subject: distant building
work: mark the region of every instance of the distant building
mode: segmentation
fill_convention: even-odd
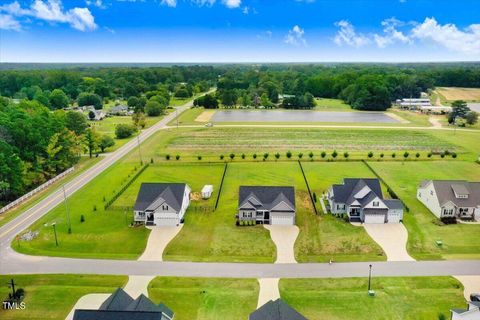
[[[422,107],[430,107],[431,105],[430,99],[426,98],[405,98],[403,99],[398,99],[395,104],[399,106],[399,107],[403,109],[414,110],[420,109]]]
[[[135,300],[122,289],[119,288],[102,304],[98,310],[76,309],[74,313],[73,320],[147,320],[174,320],[174,312],[171,310],[163,304],[156,305],[148,298],[142,294]]]
[[[451,112],[452,112],[452,107],[448,106],[422,106],[421,105],[420,110],[422,113],[431,114],[447,114]]]
[[[110,115],[124,116],[129,115],[129,111],[130,113],[128,106],[124,105],[118,105],[110,108],[107,113]]]

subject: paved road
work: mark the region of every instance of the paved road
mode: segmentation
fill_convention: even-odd
[[[27,228],[33,223],[63,201],[63,194],[62,189],[58,189],[34,206],[21,214],[0,228],[0,267],[3,255],[3,251],[7,248],[16,235]],[[137,139],[134,138],[116,151],[108,154],[98,163],[94,166],[78,176],[69,182],[65,184],[65,190],[68,197],[93,179],[128,153],[137,147]],[[179,114],[191,106],[192,102],[177,108],[177,112],[173,112],[151,127],[142,131],[137,138],[141,142],[147,139],[159,130],[166,128],[167,124],[171,121]]]

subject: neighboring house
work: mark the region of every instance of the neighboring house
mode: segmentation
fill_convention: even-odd
[[[452,107],[448,106],[423,106],[419,108],[422,113],[433,114],[447,114],[451,112],[452,112]]]
[[[174,313],[167,307],[163,304],[156,305],[148,298],[142,294],[136,299],[134,299],[126,293],[123,289],[119,288],[102,304],[98,310],[76,309],[74,313],[73,320],[174,320]]]
[[[331,214],[342,214],[347,213],[351,222],[352,221],[366,223],[400,223],[403,219],[403,205],[400,200],[392,199],[384,199],[379,180],[372,178],[361,179],[353,178],[345,178],[342,184],[336,184],[331,187],[328,192],[328,199],[330,206]]]
[[[414,110],[420,109],[422,107],[430,107],[431,105],[430,99],[426,98],[403,98],[405,99],[400,99],[396,100],[396,104],[403,109]]]
[[[282,300],[278,299],[274,301],[271,300],[249,315],[249,320],[306,320],[306,318],[297,311],[291,307]]]
[[[92,121],[99,121],[103,120],[106,116],[104,112],[101,110],[92,110],[87,112],[87,118]],[[94,118],[90,118],[90,112],[93,112],[95,116]]]
[[[134,221],[137,223],[144,223],[151,226],[176,226],[183,222],[184,216],[190,202],[190,195],[191,189],[186,183],[142,183],[134,207]]]
[[[423,203],[433,214],[439,218],[451,217],[455,217],[463,219],[473,219],[480,220],[480,182],[469,182],[462,180],[424,180],[419,186],[417,192],[417,199]]]
[[[111,107],[108,111],[108,114],[111,115],[115,115],[124,116],[129,115],[129,110],[128,106],[124,105],[119,105]]]
[[[295,225],[295,192],[293,187],[263,186],[240,186],[239,193],[239,201],[237,217],[238,221],[254,221],[258,224],[287,225]]]
[[[206,185],[202,188],[201,193],[201,195],[203,199],[209,199],[211,196],[213,192],[213,185]]]
[[[468,302],[467,309],[452,309],[451,312],[451,320],[476,320],[480,319],[480,302],[476,301],[470,301],[472,302]]]

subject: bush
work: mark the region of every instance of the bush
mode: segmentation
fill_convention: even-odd
[[[373,156],[373,152],[369,151],[371,152],[368,152],[367,156],[369,157],[367,158],[372,158]]]
[[[381,153],[380,156],[380,158],[384,158],[384,153]]]
[[[152,164],[154,163],[154,159],[152,157],[150,160],[151,165]]]
[[[446,155],[450,155],[450,151],[449,150],[445,150],[444,153]]]
[[[268,158],[269,154],[268,153],[264,153],[263,155],[263,159],[266,160]]]
[[[310,159],[313,159],[314,155],[313,152],[310,152],[308,155]]]
[[[406,160],[409,156],[409,152],[407,151],[405,151],[403,155],[403,156]]]
[[[451,152],[452,159],[453,158],[457,158],[457,154],[455,152]]]
[[[165,156],[166,160],[170,160],[171,157],[170,154],[168,154]]]
[[[95,205],[94,204],[93,209],[94,212],[97,211],[97,206]],[[105,198],[104,196],[104,200],[105,202]]]
[[[298,156],[299,159],[302,159],[303,155],[303,153],[299,153]]]
[[[442,217],[440,220],[445,224],[449,225],[450,224],[456,224],[457,222],[456,217]]]
[[[349,153],[348,152],[344,152],[343,155],[345,159],[348,159],[349,155]]]
[[[321,158],[325,158],[326,157],[326,153],[327,152],[323,151],[321,153]]]
[[[335,158],[339,155],[338,154],[335,149],[332,154],[332,157]]]
[[[433,154],[432,152],[429,152],[427,155],[428,158],[431,158]]]
[[[180,155],[176,155],[175,157],[177,161],[178,160],[180,159]]]
[[[235,157],[235,154],[231,153],[229,156],[232,161]]]
[[[440,154],[441,159],[442,158],[444,158],[446,154],[443,152]]]
[[[245,159],[246,155],[242,153],[241,158],[244,159]]]
[[[85,218],[83,214],[80,216],[80,221],[82,224],[85,220]]]
[[[280,154],[278,152],[274,155],[277,160],[280,158]]]
[[[252,155],[253,159],[256,159],[257,158],[257,154],[255,153]]]
[[[392,153],[391,157],[394,158],[396,157],[396,153]]]
[[[292,153],[289,151],[286,152],[286,156],[289,160],[292,156]]]
[[[200,155],[198,155],[197,158],[198,160],[202,160],[202,156]]]
[[[420,157],[420,153],[417,152],[415,155],[416,158],[418,159]]]
[[[159,102],[155,101],[148,101],[145,107],[145,111],[147,115],[151,117],[158,116],[162,114],[163,114],[164,108]]]
[[[129,124],[118,124],[115,129],[115,134],[118,139],[122,139],[127,138],[133,135],[137,130],[138,129],[134,126]]]
[[[220,160],[224,160],[224,155],[222,155],[224,154],[220,155]]]

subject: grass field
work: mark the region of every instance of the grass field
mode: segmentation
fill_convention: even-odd
[[[450,87],[440,87],[436,88],[436,92],[447,101],[451,102],[455,100],[462,100],[472,102],[480,101],[480,88],[470,88]]]
[[[339,99],[315,98],[315,102],[316,106],[315,106],[314,110],[321,111],[355,111],[357,110],[350,108],[352,107]]]
[[[297,206],[297,224],[301,231],[295,245],[295,254],[298,262],[325,262],[331,259],[335,261],[365,261],[386,260],[382,250],[370,237],[363,228],[356,227],[340,219],[322,213],[320,204],[316,203],[320,215],[313,215],[311,211],[305,212]],[[344,177],[357,178],[368,178],[374,176],[362,162],[326,163],[303,162],[302,164],[312,192],[316,193],[318,200],[322,193],[327,191],[333,183],[341,183]]]
[[[206,109],[200,107],[198,108],[191,108],[187,110],[180,114],[178,118],[178,124],[179,126],[184,125],[200,125],[204,124],[204,123],[196,121],[195,120],[198,116],[204,112],[205,110]],[[175,119],[168,124],[171,126],[176,126],[177,124],[177,120]]]
[[[95,293],[110,293],[119,287],[123,287],[127,281],[128,276],[64,275],[24,275],[6,276],[0,275],[0,296],[2,300],[7,297],[10,290],[6,284],[13,278],[18,288],[22,288],[26,291],[24,301],[26,305],[26,310],[6,310],[0,309],[0,318],[3,320],[29,320],[64,319],[68,314],[79,298],[86,294]]]
[[[410,209],[410,213],[404,214],[404,223],[408,230],[409,234],[407,249],[414,258],[423,260],[442,259],[467,259],[480,258],[480,245],[478,238],[480,231],[480,225],[469,225],[461,224],[438,226],[438,220],[421,202],[416,199],[416,190],[420,182],[425,179],[461,179],[476,181],[480,181],[480,166],[474,163],[462,161],[448,162],[437,161],[432,163],[420,162],[395,163],[377,162],[370,162],[370,164],[391,187]],[[443,240],[443,248],[436,246],[435,240]]]
[[[211,278],[187,278],[165,277],[157,277],[150,283],[148,288],[149,296],[155,303],[163,302],[174,311],[176,320],[185,320],[196,319],[200,320],[229,319],[235,319],[242,320],[247,319],[249,314],[255,310],[258,298],[259,286],[256,279],[233,279]]]
[[[427,320],[438,319],[439,314],[443,314],[447,320],[450,316],[449,309],[465,307],[462,284],[452,277],[413,277],[391,278],[372,278],[372,288],[376,294],[375,298],[367,295],[368,279],[355,278],[335,279],[281,279],[279,285],[281,298],[309,319],[348,320],[352,319],[359,320],[378,320],[382,319],[397,320]],[[369,271],[365,270],[366,276]]]
[[[36,204],[56,190],[61,186],[66,183],[70,181],[80,174],[94,165],[102,158],[96,158],[82,157],[79,162],[75,166],[74,172],[59,180],[51,185],[47,188],[36,194],[26,201],[20,205],[15,208],[0,215],[0,227],[16,217],[23,212],[27,210]]]

